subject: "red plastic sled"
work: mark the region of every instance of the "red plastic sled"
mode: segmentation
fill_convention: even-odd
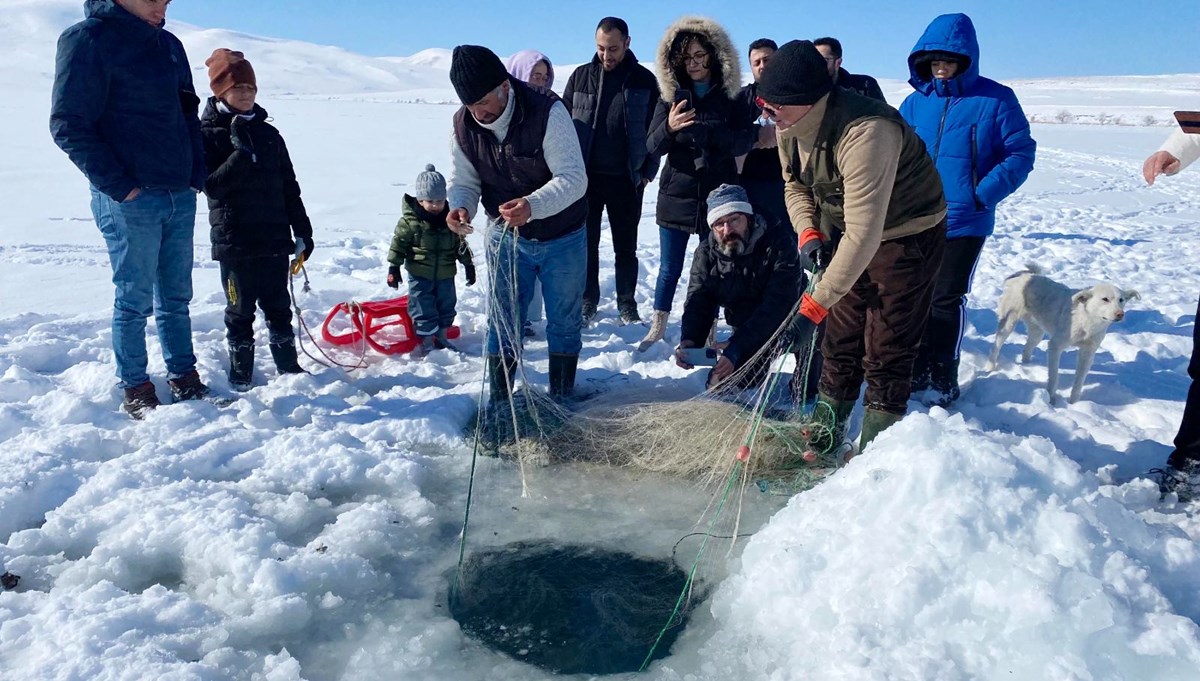
[[[333,345],[347,345],[364,342],[377,351],[387,355],[411,352],[420,344],[408,310],[408,296],[393,299],[360,303],[344,301],[335,306],[328,314],[322,327],[322,337]],[[338,316],[343,314],[350,318],[351,330],[339,333],[331,329],[331,325]],[[459,338],[461,332],[458,326],[451,326],[445,336],[450,340]]]

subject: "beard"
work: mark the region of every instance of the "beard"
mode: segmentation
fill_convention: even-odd
[[[741,255],[745,249],[745,242],[739,235],[733,235],[724,240],[719,240],[719,249],[721,253],[729,257],[735,257]]]

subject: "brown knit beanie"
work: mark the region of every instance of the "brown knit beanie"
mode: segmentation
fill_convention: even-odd
[[[244,53],[223,48],[219,48],[205,61],[205,65],[209,67],[209,75],[211,88],[214,95],[220,98],[236,85],[247,84],[257,87],[255,75],[252,65],[244,57]]]

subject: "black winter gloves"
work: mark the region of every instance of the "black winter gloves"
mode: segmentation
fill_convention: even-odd
[[[828,267],[833,251],[832,244],[825,241],[821,232],[815,229],[809,228],[803,231],[799,238],[799,252],[802,260],[801,265],[809,271],[820,271]]]
[[[241,117],[235,115],[231,121],[230,130],[230,137],[233,147],[246,153],[254,156],[254,152],[250,137],[246,130],[247,121]]]
[[[802,298],[799,310],[788,323],[788,327],[784,333],[783,340],[787,352],[791,353],[798,352],[811,343],[818,327],[824,320],[827,314],[827,310],[814,301],[809,294],[805,293]]]
[[[464,265],[464,269],[466,278],[466,284],[468,287],[473,286],[476,282],[476,269],[473,262]]]
[[[398,289],[400,283],[403,282],[399,266],[392,265],[388,267],[387,285],[394,289]]]

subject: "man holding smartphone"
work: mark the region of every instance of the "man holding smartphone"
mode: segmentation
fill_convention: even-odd
[[[723,346],[708,379],[709,389],[718,386],[756,359],[753,370],[745,373],[739,384],[751,385],[765,375],[771,361],[778,353],[759,354],[790,315],[806,285],[792,233],[788,226],[756,215],[745,190],[740,186],[723,184],[708,195],[707,222],[712,230],[694,253],[687,297],[682,317],[681,342],[675,353],[676,365],[689,370],[705,359],[692,351],[702,348],[717,311],[724,307],[727,322],[735,331]]]
[[[1188,370],[1192,382],[1187,396],[1182,422],[1173,443],[1175,448],[1168,458],[1168,467],[1163,473],[1160,486],[1164,494],[1176,491],[1182,501],[1193,497],[1200,489],[1200,323],[1193,330],[1193,348]],[[1173,133],[1156,152],[1146,159],[1143,168],[1144,179],[1152,186],[1159,175],[1173,176],[1200,158],[1200,133],[1200,117],[1200,112],[1176,112],[1181,129]],[[1200,320],[1200,304],[1196,317]]]

